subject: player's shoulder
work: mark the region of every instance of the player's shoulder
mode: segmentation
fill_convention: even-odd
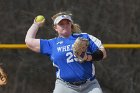
[[[41,41],[51,43],[55,42],[57,39],[58,38],[52,38],[50,39],[41,39]]]
[[[86,33],[73,33],[73,36],[82,37],[86,37],[90,34]]]
[[[86,33],[76,33],[73,35],[77,35],[77,37],[81,37],[89,39],[92,38],[92,39],[96,39],[96,37],[90,34]]]
[[[73,33],[73,35],[85,35],[89,33],[85,33],[81,32],[83,33]]]
[[[76,36],[85,38],[90,39],[93,41],[96,41],[98,38],[90,34],[86,33],[77,33],[74,35],[78,35]]]

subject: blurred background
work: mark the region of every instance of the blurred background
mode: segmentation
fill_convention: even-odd
[[[123,43],[134,44],[132,43],[139,44],[140,42],[140,11],[139,13],[140,7],[140,0],[0,0],[0,44],[25,44],[24,39],[27,31],[32,24],[35,17],[40,14],[45,16],[46,20],[45,27],[41,28],[37,35],[37,38],[42,38],[47,39],[55,37],[55,32],[52,27],[52,23],[51,16],[58,12],[63,11],[71,11],[73,14],[73,20],[81,26],[82,31],[93,35],[101,40],[103,44],[125,44]],[[40,54],[35,53],[28,49],[0,49],[0,63],[5,70],[8,74],[8,83],[6,86],[0,87],[0,93],[52,93],[54,88],[55,78],[55,69],[52,65],[52,63],[48,57]],[[106,50],[109,57],[103,61],[95,62],[96,71],[96,75],[99,82],[104,92],[105,93],[140,93],[140,49],[111,49],[107,48]]]

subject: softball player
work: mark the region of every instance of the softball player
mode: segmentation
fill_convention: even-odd
[[[53,92],[54,93],[102,93],[102,89],[101,89],[99,84],[95,76],[94,61],[98,61],[103,59],[106,58],[106,52],[100,40],[93,36],[86,33],[82,33],[80,29],[79,25],[75,24],[72,19],[71,17],[71,13],[63,12],[59,12],[61,13],[58,13],[52,17],[54,24],[54,28],[57,33],[58,33],[58,37],[57,37],[50,39],[36,39],[35,37],[38,30],[43,24],[45,20],[44,20],[41,22],[34,22],[30,28],[29,29],[26,35],[25,41],[28,48],[36,52],[49,56],[52,61],[53,65],[57,68],[56,73],[56,77],[55,88]],[[78,59],[73,53],[72,46],[75,41],[78,37],[82,37],[88,39],[89,41],[89,46],[87,49],[87,57],[83,63],[80,63]]]

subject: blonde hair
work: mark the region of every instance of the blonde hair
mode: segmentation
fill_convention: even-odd
[[[72,33],[81,33],[81,30],[79,24],[77,24],[73,22],[72,23],[72,28],[71,26],[72,30]],[[51,17],[53,21],[59,16],[62,15],[68,15],[72,17],[72,13],[68,11],[64,12],[60,12],[56,14]]]

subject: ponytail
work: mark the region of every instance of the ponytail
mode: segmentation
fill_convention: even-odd
[[[72,26],[72,33],[81,33],[81,30],[79,25],[75,23],[73,23]]]

